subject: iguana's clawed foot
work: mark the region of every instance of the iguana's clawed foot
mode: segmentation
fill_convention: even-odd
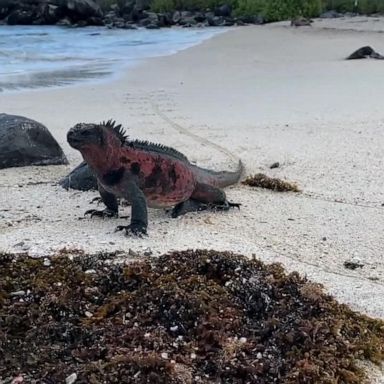
[[[147,230],[145,226],[141,224],[134,223],[130,223],[132,224],[125,226],[121,225],[116,227],[115,232],[125,230],[127,236],[142,237],[145,235],[147,235]]]
[[[102,198],[99,196],[94,198],[89,202],[90,204],[97,203],[98,206],[102,201]]]
[[[232,208],[236,208],[240,209],[241,204],[237,203],[234,203],[226,201],[225,203],[218,205],[220,204],[214,204],[211,206],[209,207],[213,210],[222,211],[227,211]]]
[[[89,215],[90,215],[91,218],[95,216],[98,217],[107,218],[118,217],[118,213],[109,209],[100,210],[90,209],[85,212],[84,216]]]

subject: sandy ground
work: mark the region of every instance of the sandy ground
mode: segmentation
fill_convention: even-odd
[[[69,167],[31,167],[2,170],[0,174],[0,250],[28,252],[41,254],[65,247],[81,248],[89,251],[127,249],[140,253],[150,247],[154,256],[173,249],[208,248],[238,252],[250,256],[254,254],[266,262],[282,262],[288,270],[296,270],[321,283],[340,300],[365,313],[384,318],[384,177],[384,121],[383,94],[384,62],[374,60],[342,61],[355,49],[367,44],[384,55],[384,20],[372,18],[315,21],[314,27],[290,28],[285,22],[269,26],[234,28],[200,45],[171,56],[149,60],[113,82],[54,89],[0,94],[1,112],[19,114],[39,120],[49,128],[64,149],[71,163]],[[98,122],[112,117],[127,126],[129,136],[163,143],[179,149],[200,165],[217,169],[234,168],[234,157],[240,157],[246,165],[246,174],[261,172],[299,182],[303,194],[286,193],[282,194],[237,185],[227,190],[230,200],[241,203],[243,208],[226,213],[202,213],[171,219],[161,210],[150,210],[149,237],[142,239],[129,238],[114,232],[115,225],[125,223],[125,219],[105,220],[83,218],[84,211],[93,207],[89,202],[97,193],[67,192],[54,185],[55,181],[80,161],[80,155],[69,147],[65,139],[66,131],[77,122]],[[353,258],[359,258],[365,267],[352,271],[346,269],[342,263]],[[212,146],[206,139],[230,151],[232,157]],[[281,168],[269,169],[269,164],[280,161]],[[205,140],[188,137],[188,132],[198,135]],[[384,382],[383,375],[376,382]]]

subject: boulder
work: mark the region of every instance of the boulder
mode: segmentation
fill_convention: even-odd
[[[82,19],[86,19],[92,17],[102,17],[103,13],[99,5],[95,2],[91,0],[63,0],[64,5],[67,9],[75,14]]]
[[[343,16],[344,15],[334,10],[330,10],[325,12],[324,12],[318,17],[323,18],[338,18]]]
[[[240,16],[237,21],[238,23],[239,21],[245,24],[255,24],[260,25],[265,24],[265,19],[260,15],[257,15],[253,16]]]
[[[370,58],[382,60],[384,59],[384,56],[374,51],[372,47],[368,46],[364,46],[355,51],[345,59],[348,60],[369,58]]]
[[[156,29],[160,29],[160,26],[156,23],[157,24],[153,23],[149,23],[151,24],[146,25],[146,29],[153,29],[151,30]]]
[[[64,14],[62,8],[56,5],[50,4],[41,4],[39,8],[39,13],[42,20],[42,24],[54,24],[58,22],[63,16]]]
[[[140,19],[138,24],[141,26],[145,26],[145,27],[149,26],[158,27],[159,19],[157,14],[153,12],[143,11],[142,14],[142,18]]]
[[[34,21],[36,18],[36,12],[32,9],[25,9],[19,8],[21,9],[16,9],[11,12],[6,19],[7,24],[10,25],[31,25]]]
[[[75,168],[66,176],[59,181],[59,185],[66,189],[74,189],[83,191],[94,190],[98,190],[97,184],[97,180],[85,162],[83,162]]]
[[[197,21],[196,21],[194,16],[184,16],[186,17],[182,17],[178,24],[182,26],[193,26],[197,24]]]
[[[312,21],[306,18],[302,17],[297,17],[299,18],[292,19],[291,22],[291,26],[297,27],[306,26],[311,26]]]
[[[135,3],[134,8],[136,11],[140,11],[149,10],[151,5],[152,0],[136,0]]]
[[[218,7],[216,7],[214,11],[216,17],[217,16],[226,17],[230,17],[232,12],[232,8],[230,5],[226,4],[225,4]]]
[[[174,24],[178,24],[180,21],[182,17],[181,12],[179,11],[175,11],[172,16],[172,21]]]
[[[211,17],[207,17],[207,21],[209,26],[213,26],[215,27],[219,26],[223,26],[225,22],[225,21],[224,17],[218,16],[215,16]]]
[[[197,12],[194,16],[194,18],[197,23],[201,23],[205,21],[206,21],[206,17],[204,13],[200,12]]]
[[[10,115],[2,113],[0,116],[0,169],[4,168],[37,165],[50,165],[69,164],[62,150],[57,142],[53,137],[45,126],[40,123],[22,116]]]
[[[11,1],[9,0],[0,0],[0,14],[6,20],[7,24],[13,25],[50,24],[55,24],[64,18],[68,18],[72,24],[81,21],[86,21],[85,25],[103,25],[100,21],[103,15],[101,8],[95,1],[91,0],[18,0]],[[4,1],[4,7],[2,4]]]

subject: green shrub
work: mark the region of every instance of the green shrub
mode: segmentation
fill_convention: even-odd
[[[238,0],[237,5],[235,11],[235,15],[238,16],[250,16],[263,15],[264,17],[264,12],[266,5],[267,0]]]
[[[357,6],[354,0],[324,0],[324,5],[325,9],[330,9],[335,10],[339,12],[358,12],[362,14],[370,14],[379,12],[384,13],[384,0],[357,0]]]
[[[359,0],[358,3],[358,11],[359,13],[368,14],[381,12],[382,14],[384,11],[384,1],[382,0]]]
[[[213,9],[218,6],[225,4],[232,5],[234,8],[236,4],[236,0],[153,0],[151,5],[151,9],[155,12],[166,12],[178,10],[183,11],[205,11],[208,9]],[[252,0],[250,1],[256,1]]]
[[[238,0],[236,11],[236,16],[249,16],[260,15],[264,17],[268,22],[284,20],[290,19],[297,16],[314,17],[318,16],[322,10],[322,0]]]
[[[320,0],[313,0],[311,1],[303,1],[302,4],[302,12],[303,16],[310,17],[317,17],[322,13],[323,9],[322,1]]]
[[[161,13],[170,12],[174,10],[175,10],[175,5],[174,0],[153,0],[152,4],[151,5],[151,10],[154,12]]]

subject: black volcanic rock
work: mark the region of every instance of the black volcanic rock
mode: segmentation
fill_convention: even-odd
[[[32,1],[26,0],[0,0],[0,19],[4,19],[7,24],[12,25],[50,24],[60,23],[61,18],[68,19],[73,24],[78,24],[81,20],[83,25],[102,25],[103,12],[99,5],[94,0],[36,0]]]
[[[97,190],[97,180],[89,168],[85,161],[83,162],[75,168],[66,176],[59,181],[59,185],[66,189],[72,189],[84,191],[93,190]]]
[[[349,60],[369,58],[370,58],[382,60],[384,59],[384,56],[376,52],[369,46],[364,46],[355,51],[345,59]]]
[[[34,165],[52,165],[67,164],[68,162],[62,150],[57,142],[53,137],[45,126],[38,122],[22,116],[10,115],[2,113],[0,116],[0,169],[4,168]]]

